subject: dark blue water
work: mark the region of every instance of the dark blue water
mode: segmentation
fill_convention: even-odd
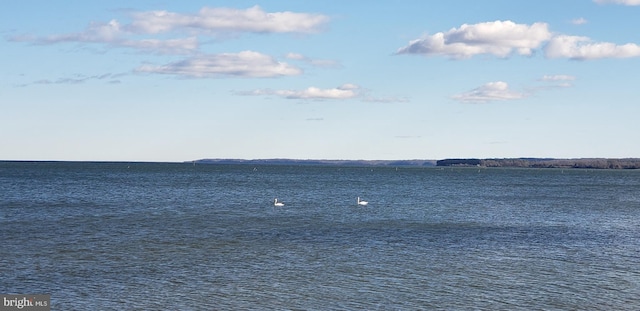
[[[608,170],[399,168],[214,165],[123,163],[22,163],[0,162],[0,293],[50,293],[54,310],[248,310],[405,310],[428,309],[493,310],[640,310],[640,171]],[[365,208],[355,205],[358,196],[370,202]],[[275,197],[286,203],[285,207],[273,207]]]

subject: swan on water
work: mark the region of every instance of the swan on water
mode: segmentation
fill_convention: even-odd
[[[362,205],[364,206],[368,204],[368,202],[366,201],[360,200],[360,197],[357,197],[357,205]]]
[[[284,206],[284,203],[282,202],[278,202],[278,200],[276,197],[274,201],[274,206]]]

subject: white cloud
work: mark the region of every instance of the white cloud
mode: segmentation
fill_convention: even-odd
[[[526,92],[520,92],[512,90],[506,82],[500,81],[487,83],[472,90],[459,94],[451,96],[452,99],[465,103],[484,103],[494,101],[501,101],[514,100],[526,98],[531,96],[538,92],[555,88],[562,88],[573,87],[572,83],[576,78],[570,75],[545,75],[537,80],[544,82],[544,85],[527,88]]]
[[[550,88],[548,87],[564,88],[571,87],[573,86],[572,81],[573,81],[577,78],[575,76],[567,75],[544,75],[543,77],[539,79],[539,81],[546,82],[548,85],[542,88],[543,89]]]
[[[602,4],[619,4],[629,6],[635,6],[640,5],[640,0],[594,0],[595,3]]]
[[[632,43],[621,45],[617,45],[613,43],[605,42],[593,42],[589,37],[559,35],[552,38],[547,44],[545,48],[545,56],[549,58],[567,58],[579,60],[584,60],[606,58],[623,58],[640,57],[640,46]]]
[[[181,61],[175,62],[160,66],[148,65],[144,65],[137,68],[135,72],[148,73],[170,74],[184,77],[201,78],[224,77],[240,77],[261,78],[298,75],[302,73],[301,69],[283,62],[276,61],[273,57],[252,51],[244,51],[237,53],[227,53],[208,55],[202,55],[191,57]]]
[[[215,8],[204,7],[197,14],[184,14],[165,11],[152,11],[136,12],[131,14],[132,21],[124,24],[116,20],[112,20],[107,23],[99,22],[93,22],[81,32],[40,37],[29,35],[14,36],[10,40],[25,42],[33,42],[41,44],[51,44],[67,42],[88,43],[100,43],[118,47],[126,47],[161,53],[183,54],[195,52],[199,47],[197,35],[209,35],[234,34],[247,32],[256,33],[311,33],[318,32],[329,20],[328,16],[318,14],[287,12],[265,12],[258,5],[247,9]],[[176,38],[166,39],[166,34],[163,38],[153,37],[161,33],[172,33]],[[185,34],[189,34],[188,38],[180,38]],[[152,37],[139,39],[140,36],[150,36]]]
[[[59,78],[55,80],[46,79],[42,79],[32,82],[24,84],[16,85],[20,87],[24,87],[32,85],[45,84],[80,84],[84,83],[88,81],[97,80],[101,80],[106,81],[111,84],[116,83],[120,83],[119,78],[126,74],[120,73],[115,74],[113,73],[105,73],[107,74],[93,75],[89,76],[80,74],[69,77]]]
[[[136,39],[138,40],[126,39],[133,34],[129,32],[118,21],[113,20],[108,23],[93,23],[82,32],[58,35],[53,35],[39,38],[31,36],[23,38],[15,38],[16,41],[33,41],[40,44],[51,44],[68,42],[87,43],[101,43],[116,47],[127,47],[156,53],[177,54],[184,54],[193,52],[197,50],[199,46],[198,39],[194,36],[186,38],[166,39]]]
[[[499,57],[507,57],[514,53],[522,55],[531,55],[537,49],[542,48],[546,58],[566,58],[580,60],[585,60],[607,58],[623,58],[640,57],[640,45],[629,43],[621,45],[607,42],[593,42],[589,37],[574,36],[559,34],[554,35],[549,31],[547,23],[519,24],[509,21],[496,21],[469,25],[465,24],[458,28],[454,28],[446,32],[441,32],[415,40],[410,41],[409,45],[398,49],[397,54],[416,54],[445,56],[455,59],[464,59],[483,54],[493,55]],[[577,24],[586,23],[583,18],[572,21]],[[630,4],[640,0],[624,2]]]
[[[545,75],[539,80],[544,81],[571,81],[575,80],[575,76],[567,75]]]
[[[264,89],[247,92],[238,92],[237,95],[273,95],[283,97],[289,99],[348,99],[357,97],[359,94],[359,86],[352,84],[345,84],[335,88],[323,89],[315,87],[310,87],[303,90],[272,90]]]
[[[285,56],[288,60],[289,59],[305,62],[309,64],[317,67],[332,68],[336,68],[340,67],[340,66],[339,62],[333,60],[319,59],[314,59],[310,58],[298,53],[289,53]]]
[[[377,103],[404,103],[409,102],[409,99],[405,97],[378,97],[366,96],[362,100],[366,102]]]
[[[523,93],[517,92],[510,90],[508,85],[506,82],[499,81],[495,82],[491,82],[483,85],[470,91],[452,96],[453,99],[461,102],[476,103],[483,103],[492,101],[511,100],[520,99],[527,96]]]
[[[261,89],[246,91],[235,92],[236,95],[257,96],[277,96],[289,99],[318,100],[330,100],[353,99],[359,99],[364,102],[379,103],[400,103],[410,101],[406,98],[398,97],[374,97],[370,95],[368,90],[364,89],[357,85],[348,83],[338,87],[325,89],[315,87],[311,87],[301,90],[283,90]]]
[[[269,13],[264,11],[257,5],[247,9],[217,8],[204,7],[196,14],[183,14],[165,11],[152,11],[132,13],[133,20],[129,27],[133,32],[153,34],[174,31],[191,31],[204,33],[231,32],[276,33],[311,33],[319,31],[320,27],[329,21],[329,17],[320,14],[298,13],[288,11]]]
[[[459,28],[454,28],[446,32],[441,32],[415,40],[410,41],[409,45],[399,49],[396,54],[409,54],[442,55],[457,59],[470,57],[481,54],[489,54],[499,57],[507,57],[515,52],[521,55],[529,55],[552,35],[546,23],[535,23],[531,25],[517,24],[511,21],[495,21],[470,25],[464,24]]]
[[[111,20],[109,23],[103,23],[93,22],[82,32],[59,35],[54,35],[37,39],[33,38],[40,43],[78,42],[89,42],[110,43],[118,41],[125,32],[123,30],[119,22],[115,20]]]
[[[129,40],[125,40],[118,42],[119,45],[138,49],[167,54],[187,54],[197,50],[199,46],[199,43],[196,37],[190,37],[188,38],[183,38],[163,40],[155,39]]]
[[[357,86],[349,85],[344,85],[339,87],[327,89],[322,89],[315,87],[310,87],[306,89],[298,91],[284,90],[280,91],[276,91],[276,95],[282,96],[287,98],[296,99],[347,99],[352,98],[357,96],[358,94]]]
[[[307,59],[304,55],[296,53],[288,53],[286,56],[286,58],[296,60],[303,60]]]
[[[584,18],[580,17],[582,18],[577,18],[572,20],[571,23],[575,25],[582,25],[588,23],[588,21]]]

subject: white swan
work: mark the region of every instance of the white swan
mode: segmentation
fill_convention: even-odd
[[[282,202],[278,202],[278,200],[276,197],[274,201],[274,206],[280,206],[278,207],[283,206],[284,206],[284,203]]]
[[[366,201],[360,200],[360,197],[358,197],[357,200],[357,205],[361,205],[365,206],[369,203]]]

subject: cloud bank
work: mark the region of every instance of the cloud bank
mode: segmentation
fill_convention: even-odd
[[[632,43],[620,45],[608,42],[595,42],[586,37],[550,33],[547,23],[517,24],[511,21],[496,21],[470,25],[464,24],[458,28],[454,28],[446,32],[441,32],[410,41],[408,45],[397,50],[396,54],[418,54],[428,56],[444,56],[453,59],[467,59],[477,55],[490,55],[503,58],[516,54],[527,56],[531,55],[537,50],[542,50],[546,58],[566,58],[576,60],[588,60],[606,58],[623,58],[640,57],[640,46]]]
[[[130,13],[130,22],[124,23],[114,19],[108,22],[92,22],[83,31],[39,37],[31,35],[15,36],[10,40],[40,44],[83,43],[104,44],[110,47],[132,48],[143,52],[179,55],[192,55],[181,60],[161,65],[146,64],[134,69],[136,73],[166,74],[190,78],[212,78],[229,77],[262,78],[301,75],[303,70],[293,65],[279,61],[271,56],[252,51],[244,51],[236,53],[204,54],[200,50],[199,37],[249,33],[263,34],[278,33],[290,33],[305,34],[318,32],[329,21],[329,17],[321,14],[286,12],[265,12],[259,5],[245,9],[204,7],[194,14],[187,14],[165,11],[147,11]],[[311,59],[298,54],[290,54],[288,58],[300,60],[315,66],[326,67],[339,66],[335,61]]]

